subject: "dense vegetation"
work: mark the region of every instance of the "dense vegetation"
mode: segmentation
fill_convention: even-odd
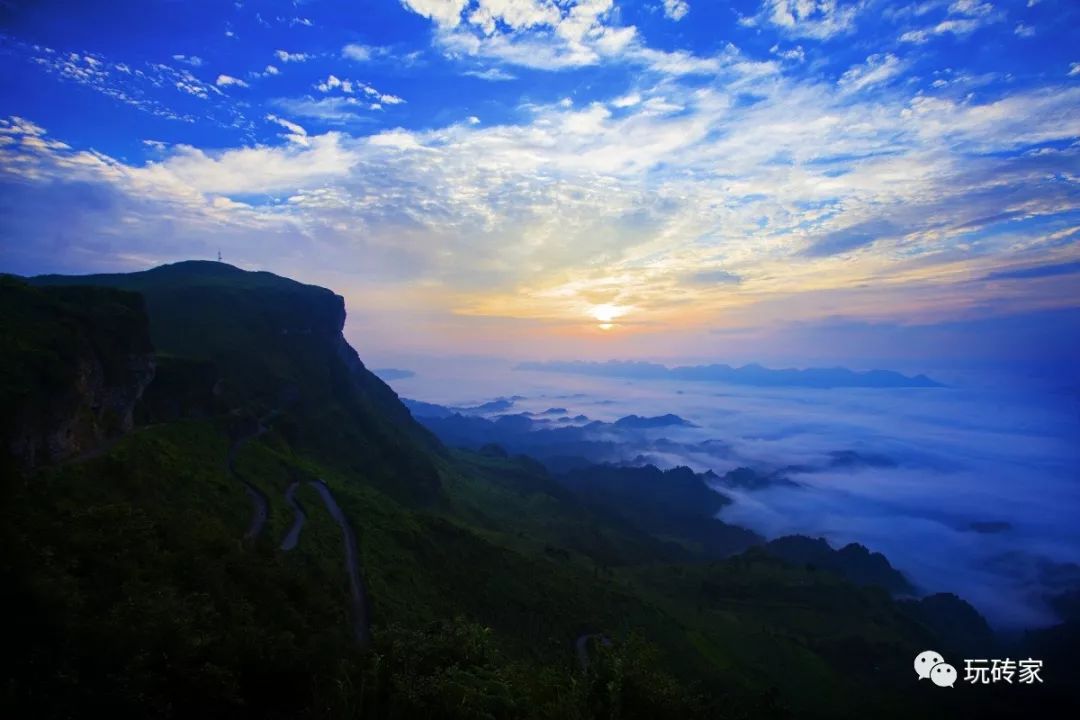
[[[66,329],[115,315],[116,303],[146,320],[156,353],[156,375],[137,403],[134,429],[97,450],[23,471],[8,463],[0,490],[0,594],[10,624],[0,656],[0,711],[5,717],[572,718],[932,716],[984,706],[985,716],[1040,697],[1038,688],[1012,699],[966,691],[959,700],[914,682],[909,659],[930,645],[948,653],[956,641],[943,632],[936,604],[899,604],[869,576],[845,580],[845,564],[790,562],[757,548],[735,556],[709,532],[742,542],[754,536],[711,520],[701,503],[723,503],[721,495],[703,495],[690,474],[651,472],[622,485],[617,470],[553,479],[541,464],[490,447],[479,453],[447,448],[414,421],[390,389],[369,372],[342,339],[343,303],[329,291],[213,263],[184,263],[133,275],[78,278],[77,283],[129,290],[63,289],[73,278],[38,278],[35,287],[4,279],[22,296],[53,292],[81,299],[76,305],[14,301],[3,308],[7,338],[54,353],[61,368],[83,346],[65,343]],[[372,645],[362,650],[354,639],[341,533],[310,481],[324,480],[354,528],[370,610]],[[294,482],[307,519],[295,550],[278,547],[294,519],[284,491]],[[268,522],[252,540],[243,539],[253,508],[241,480],[252,484],[269,502]],[[97,352],[116,359],[139,347],[137,321],[112,342],[96,344]],[[25,397],[68,391],[63,374],[17,386]],[[5,353],[4,379],[32,377],[25,355]],[[650,481],[663,495],[648,512]]]

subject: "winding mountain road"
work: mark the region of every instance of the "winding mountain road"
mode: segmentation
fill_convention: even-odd
[[[233,476],[240,480],[252,502],[252,517],[244,537],[250,539],[257,537],[265,526],[269,515],[269,501],[265,494],[255,486],[240,476],[235,467],[236,454],[242,445],[252,439],[266,432],[267,428],[261,420],[255,430],[241,435],[233,442],[228,451],[227,462],[229,470]]]
[[[300,534],[306,520],[306,514],[296,498],[295,495],[300,483],[294,480],[288,487],[285,493],[285,498],[288,504],[293,508],[294,514],[294,520],[290,529],[281,544],[280,549],[287,552],[293,549],[297,546]]]
[[[349,577],[355,635],[358,645],[363,649],[370,647],[370,622],[368,601],[360,570],[358,546],[353,532],[348,520],[325,483],[320,480],[311,483],[318,492],[331,515],[341,528],[344,546],[346,571]]]
[[[351,607],[356,642],[362,650],[370,649],[371,641],[369,605],[365,586],[362,579],[357,541],[347,518],[327,485],[321,479],[310,483],[319,494],[329,512],[341,529],[343,541],[345,569],[349,578]],[[252,501],[252,517],[244,537],[248,539],[257,537],[266,525],[269,514],[269,500],[261,490],[246,480],[237,472],[235,464],[237,454],[243,444],[267,432],[269,428],[267,424],[281,410],[275,409],[257,421],[256,428],[237,437],[228,449],[227,462],[229,472],[241,482]],[[285,499],[294,511],[293,523],[280,546],[281,550],[287,552],[296,548],[307,516],[295,495],[300,483],[294,480],[285,491]]]

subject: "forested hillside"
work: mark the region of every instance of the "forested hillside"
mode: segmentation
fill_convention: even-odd
[[[1011,699],[913,684],[910,658],[928,646],[947,652],[957,644],[934,623],[934,608],[896,602],[874,578],[894,579],[886,562],[848,580],[843,557],[830,565],[828,548],[813,547],[814,565],[767,546],[729,555],[759,541],[754,535],[699,514],[681,531],[686,506],[702,500],[692,473],[648,474],[656,483],[677,483],[650,515],[646,483],[623,487],[615,470],[558,480],[529,458],[448,448],[415,421],[391,389],[369,372],[342,336],[344,301],[330,291],[217,263],[182,263],[130,275],[4,279],[0,285],[4,470],[0,511],[0,589],[9,625],[0,659],[0,705],[6,717],[492,717],[550,718],[911,717],[915,712],[1008,711]],[[60,447],[52,439],[67,426],[78,440]],[[1027,693],[1029,703],[1055,691],[1050,686]]]

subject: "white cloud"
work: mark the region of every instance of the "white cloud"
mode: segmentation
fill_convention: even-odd
[[[838,81],[838,85],[846,92],[853,93],[869,87],[883,83],[899,74],[902,69],[902,64],[898,58],[891,54],[876,54],[868,57],[864,64],[854,66],[845,72]]]
[[[203,59],[197,56],[186,56],[182,54],[174,54],[172,57],[173,59],[195,67],[199,67],[203,65]]]
[[[646,65],[651,69],[664,74],[675,75],[715,74],[719,72],[723,66],[722,60],[717,57],[699,57],[684,51],[673,51],[667,52],[643,48],[634,53],[634,58]]]
[[[496,60],[505,63],[543,70],[561,70],[594,64],[600,61],[600,55],[589,47],[571,47],[550,33],[534,34],[478,36],[466,28],[443,34],[437,40],[450,56],[471,56]]]
[[[781,50],[778,44],[774,44],[769,50],[784,60],[800,63],[805,61],[805,53],[801,45],[785,50]]]
[[[313,55],[301,52],[290,52],[280,49],[275,51],[275,55],[280,61],[285,63],[294,62],[304,62],[312,58]]]
[[[342,54],[346,58],[362,62],[367,61],[371,59],[371,52],[369,47],[357,44],[349,44],[343,47]]]
[[[215,82],[217,86],[222,87],[233,86],[248,87],[247,83],[241,79],[224,74],[219,74]]]
[[[978,0],[957,0],[949,6],[949,12],[953,14],[965,15],[975,17],[988,15],[994,11],[994,7],[991,3]]]
[[[1025,38],[1030,38],[1035,36],[1036,32],[1035,27],[1021,23],[1019,23],[1014,27],[1014,32],[1017,36]]]
[[[341,136],[335,132],[309,138],[310,142],[298,147],[293,145],[275,148],[241,148],[212,153],[186,146],[177,147],[174,154],[166,160],[134,171],[133,175],[148,184],[166,188],[175,183],[205,195],[285,192],[296,188],[317,185],[333,178],[346,176],[357,161],[355,154],[344,147]]]
[[[718,66],[715,58],[701,58],[681,49],[669,52],[646,48],[636,27],[619,25],[617,12],[613,0],[561,0],[557,3],[546,0],[464,0],[452,2],[437,2],[433,0],[402,0],[403,5],[436,22],[436,43],[450,56],[468,56],[492,59],[500,62],[538,69],[555,71],[618,60],[642,65],[657,72],[676,74],[713,72]]]
[[[422,51],[415,51],[403,54],[396,53],[392,47],[366,45],[358,43],[349,43],[342,47],[341,56],[346,59],[357,63],[380,62],[392,62],[398,66],[409,66],[415,64],[422,55]]]
[[[470,70],[463,72],[464,75],[490,81],[506,81],[515,80],[517,77],[499,68],[488,68],[483,70]]]
[[[934,25],[919,29],[906,31],[900,37],[901,42],[924,44],[934,37],[949,34],[961,38],[965,37],[984,26],[1002,20],[1005,14],[997,11],[991,3],[974,0],[957,0],[948,7],[946,18]]]
[[[79,84],[114,100],[155,116],[185,122],[196,122],[195,115],[176,110],[162,90],[170,89],[185,95],[208,101],[199,114],[199,121],[219,126],[250,127],[239,108],[223,101],[225,95],[216,85],[202,81],[187,68],[152,62],[133,64],[113,62],[103,55],[93,53],[61,52],[49,47],[22,42],[9,37],[7,48],[30,63],[67,82]]]
[[[314,87],[321,92],[326,93],[332,92],[333,90],[340,89],[347,94],[352,94],[354,91],[353,81],[347,79],[343,80],[330,73],[326,79],[315,84]]]
[[[275,65],[267,65],[262,72],[254,71],[249,72],[249,77],[256,79],[280,75],[280,71]]]
[[[501,22],[513,30],[522,30],[539,26],[555,26],[561,22],[562,14],[556,5],[545,0],[479,0],[466,16],[469,23],[482,29],[485,34],[490,35],[496,33],[497,23]]]
[[[413,11],[432,20],[440,27],[449,28],[455,27],[460,21],[462,13],[468,4],[470,0],[400,0],[404,5]]]
[[[1080,75],[1080,62],[1075,62],[1070,64],[1068,75],[1073,76]]]
[[[372,110],[382,109],[382,105],[398,105],[406,102],[403,98],[389,93],[382,93],[377,89],[363,82],[338,77],[330,73],[326,79],[318,82],[312,87],[325,94],[332,93],[339,90],[346,95],[363,94],[378,102],[368,106]]]
[[[641,103],[642,99],[641,95],[637,93],[632,93],[630,94],[615,98],[611,103],[613,107],[620,108],[625,108],[632,107]]]
[[[286,98],[279,98],[273,101],[274,105],[293,116],[310,118],[333,124],[346,125],[357,123],[369,122],[370,120],[362,115],[362,111],[370,109],[370,105],[352,96],[330,96],[316,99],[312,97]]]
[[[665,16],[675,21],[681,20],[690,11],[689,3],[685,0],[663,0],[663,8]]]
[[[467,122],[471,125],[476,125],[480,123],[480,119],[476,116],[470,116],[467,118]]]
[[[908,42],[918,44],[923,44],[927,42],[933,37],[938,35],[951,34],[958,36],[967,36],[982,25],[979,21],[972,19],[961,19],[959,20],[945,20],[932,27],[905,32],[900,37],[901,42]]]
[[[389,54],[386,48],[368,46],[357,43],[352,43],[345,45],[342,49],[342,57],[359,62],[366,62],[371,60],[376,57]]]
[[[856,2],[840,0],[764,0],[756,23],[766,22],[770,23],[788,35],[823,40],[851,32],[855,27],[855,20],[865,3],[861,0]]]
[[[298,124],[272,114],[268,114],[265,119],[279,125],[289,131],[284,135],[289,141],[304,146],[309,146],[308,134],[305,128]]]
[[[366,139],[369,146],[383,148],[391,148],[395,150],[421,150],[422,146],[413,134],[401,129],[395,129],[381,132]]]

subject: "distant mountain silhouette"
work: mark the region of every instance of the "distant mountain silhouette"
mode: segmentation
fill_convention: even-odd
[[[752,491],[776,486],[799,487],[798,484],[785,477],[780,473],[763,473],[747,467],[738,467],[720,476],[708,471],[707,475],[709,480],[728,488]]]
[[[763,538],[755,532],[720,521],[715,515],[732,500],[708,487],[709,475],[696,473],[687,467],[677,467],[664,471],[652,465],[633,467],[599,464],[574,469],[555,477],[589,506],[606,511],[627,522],[657,535],[695,548],[707,559],[723,558],[762,542]]]
[[[991,651],[998,645],[993,632],[983,617],[966,601],[952,593],[936,593],[917,600],[904,600],[897,603],[905,613],[921,622],[935,632],[949,648],[971,656],[979,653],[988,654],[988,647]]]
[[[497,412],[503,412],[512,408],[516,401],[523,398],[518,396],[507,398],[500,397],[473,407],[455,408],[464,414],[481,414]]]
[[[473,408],[449,407],[406,398],[401,400],[416,419],[449,445],[477,450],[490,443],[498,444],[510,452],[531,455],[555,472],[582,466],[622,460],[621,443],[631,441],[653,445],[673,442],[663,438],[651,439],[642,436],[646,430],[677,427],[698,427],[681,417],[671,414],[652,417],[629,415],[610,423],[592,420],[583,415],[554,419],[547,413],[564,408],[553,408],[542,413],[497,414],[514,403],[516,397],[499,399]]]
[[[696,425],[674,414],[664,414],[666,415],[651,417],[644,417],[636,415],[631,415],[623,417],[615,421],[614,426],[621,428],[628,428],[645,429],[678,426],[685,427],[697,427]]]
[[[444,406],[417,400],[407,399],[401,399],[415,417],[446,417],[457,414],[465,416],[477,416],[490,414],[503,413],[511,409],[518,400],[525,399],[520,396],[502,397],[474,406],[465,407],[451,406]],[[520,413],[524,417],[530,416],[534,413]]]
[[[757,364],[751,364],[736,368],[725,364],[669,367],[654,363],[626,361],[591,362],[577,361],[527,362],[518,364],[514,369],[648,380],[673,380],[721,382],[733,384],[766,387],[805,387],[825,389],[843,387],[906,388],[923,388],[944,387],[942,384],[922,374],[912,377],[888,370],[855,371],[845,368],[769,369]]]
[[[805,564],[834,572],[857,584],[864,585],[877,585],[893,593],[902,594],[914,592],[914,588],[908,580],[888,562],[882,554],[870,551],[859,543],[851,543],[837,550],[833,549],[824,538],[812,538],[800,535],[790,535],[773,540],[765,545],[765,551],[769,554],[798,565]]]

